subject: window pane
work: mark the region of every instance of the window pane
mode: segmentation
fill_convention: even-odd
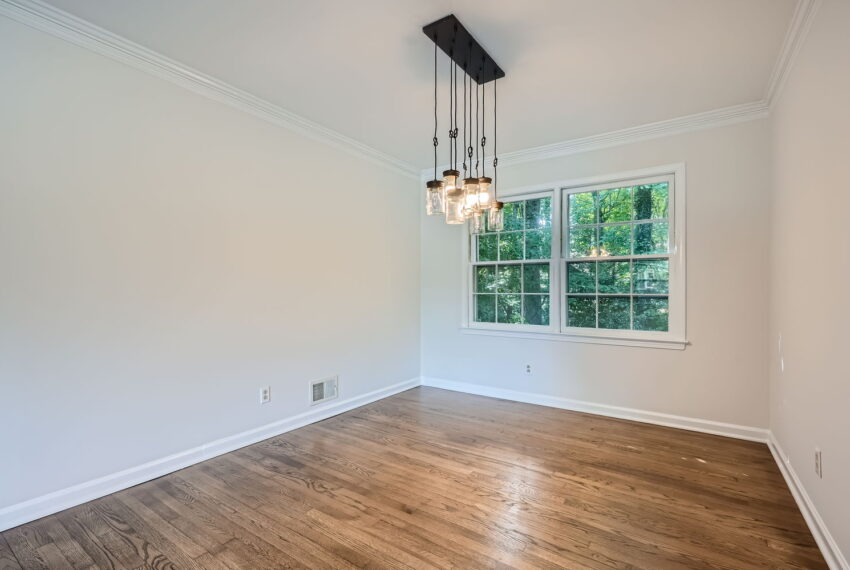
[[[599,262],[598,267],[598,291],[601,293],[631,293],[631,288],[630,269],[628,260],[618,262]]]
[[[630,316],[631,305],[629,297],[599,297],[598,301],[599,307],[599,328],[610,329],[631,329]]]
[[[596,223],[596,209],[595,204],[596,192],[584,192],[569,195],[569,221],[570,225],[579,225],[592,224]]]
[[[490,294],[484,295],[475,295],[475,321],[480,322],[495,322],[496,313],[495,309],[496,305],[496,295]]]
[[[495,293],[496,289],[496,266],[478,266],[475,270],[475,280],[476,282],[475,291],[479,293]]]
[[[523,295],[523,314],[525,322],[534,325],[549,325],[549,295]]]
[[[567,314],[568,326],[575,327],[596,328],[596,301],[595,297],[567,297]]]
[[[632,220],[632,196],[631,187],[604,190],[599,192],[599,223],[624,222]]]
[[[668,215],[668,203],[669,201],[668,182],[654,184],[642,185],[635,188],[634,195],[635,217],[637,220],[666,218]]]
[[[668,297],[634,297],[634,327],[636,330],[659,331],[668,331]]]
[[[551,226],[551,199],[550,197],[535,199],[525,201],[525,225],[526,229],[536,229],[547,228]]]
[[[549,264],[528,264],[523,266],[524,293],[549,293]]]
[[[504,227],[505,231],[518,230],[524,229],[524,221],[523,206],[524,202],[521,201],[517,202],[511,202],[505,203],[503,208],[504,222]]]
[[[551,230],[530,230],[525,232],[526,244],[525,259],[549,259],[551,256]]]
[[[497,314],[499,323],[522,323],[522,318],[521,311],[522,299],[522,295],[497,295]]]
[[[631,254],[631,225],[606,226],[600,228],[600,255],[605,256],[627,256]]]
[[[667,260],[634,260],[634,292],[640,294],[669,293],[669,269]]]
[[[494,234],[492,235],[484,235],[478,236],[478,261],[497,261],[498,236]]]
[[[634,239],[634,253],[637,255],[645,254],[668,253],[668,222],[662,222],[660,223],[650,223],[636,224],[634,227],[635,232]]]
[[[499,233],[499,260],[520,260],[523,256],[523,232]]]
[[[596,228],[574,228],[569,230],[569,251],[570,257],[589,257],[595,255],[596,245]]]
[[[497,287],[499,293],[521,293],[521,265],[500,265],[498,268]]]
[[[567,291],[570,293],[595,293],[596,289],[596,262],[580,262],[578,263],[567,263]]]

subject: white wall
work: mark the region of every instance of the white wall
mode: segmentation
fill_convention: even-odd
[[[419,376],[419,250],[418,182],[199,96],[181,88],[0,17],[0,373],[0,508],[308,410],[308,381],[339,373],[342,399],[358,395]],[[259,405],[259,388],[272,386],[272,403]]]
[[[823,1],[773,114],[773,190],[774,206],[772,222],[772,318],[770,335],[771,429],[845,557],[850,557],[850,375],[846,359],[850,341],[850,299],[850,225],[846,219],[850,208],[850,47],[850,4],[845,0]],[[814,448],[823,450],[823,480],[814,473]],[[784,372],[779,369],[779,337],[781,333]]]
[[[766,119],[731,126],[642,142],[588,153],[500,168],[502,189],[607,174],[681,162],[687,165],[687,335],[692,344],[682,351],[460,334],[462,261],[459,246],[464,229],[447,226],[441,219],[422,217],[422,348],[423,376],[598,403],[763,428],[768,424],[767,350],[766,346],[768,265],[769,128]],[[525,363],[533,364],[533,376],[524,375]]]

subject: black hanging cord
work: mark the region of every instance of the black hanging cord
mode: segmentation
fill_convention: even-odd
[[[468,75],[464,70],[463,95],[463,122],[464,126],[463,135],[463,148],[464,156],[462,162],[464,177],[466,177],[467,165],[466,153],[467,143],[466,141],[467,137],[467,85]]]
[[[486,178],[486,128],[485,124],[486,112],[486,83],[482,85],[482,94],[481,103],[482,107],[481,116],[481,128],[482,132],[481,145],[482,171],[482,176]]]
[[[475,121],[475,133],[476,142],[479,138],[479,85],[476,80],[475,99],[475,114],[476,112]],[[475,154],[475,169],[476,177],[479,177],[479,153],[478,146],[476,143]]]
[[[453,92],[452,59],[452,55],[450,52],[449,57],[449,91],[448,95],[449,103],[448,113],[449,113],[448,121],[449,131],[448,129],[449,145],[449,164],[451,165],[453,160],[452,149],[453,128],[452,127],[453,105],[452,90]]]
[[[452,164],[452,169],[457,171],[457,139],[458,135],[457,116],[457,64],[455,61],[453,69],[453,82],[454,86],[453,95],[454,119],[453,126],[453,132],[454,160]]]
[[[494,95],[494,155],[493,163],[494,177],[494,196],[496,200],[498,200],[497,195],[498,184],[497,167],[498,163],[497,146],[497,89],[498,79],[494,79],[494,87],[493,91]]]
[[[437,36],[435,33],[434,40],[435,44],[434,51],[434,134],[433,138],[434,156],[434,180],[437,180],[437,151],[438,143],[437,132],[438,126],[437,109],[438,111],[437,102]]]

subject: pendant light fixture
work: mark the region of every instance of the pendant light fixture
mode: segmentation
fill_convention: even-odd
[[[492,232],[503,228],[503,204],[497,201],[495,181],[486,175],[486,83],[493,81],[494,147],[495,152],[496,102],[495,81],[505,74],[455,17],[449,15],[424,27],[423,31],[435,43],[434,66],[434,133],[432,141],[434,149],[434,178],[426,183],[426,211],[429,215],[444,214],[447,224],[461,224],[470,219],[470,232],[474,234],[485,231],[485,224]],[[441,180],[437,178],[438,118],[438,67],[437,46],[449,56],[449,154],[448,168],[443,171]],[[457,78],[458,66],[463,74],[463,140],[462,177],[458,167],[458,137],[460,133],[458,126]],[[494,155],[493,164],[495,177],[497,160]],[[473,81],[475,102],[473,110]],[[473,154],[475,158],[475,168],[473,173]]]
[[[496,196],[498,179],[497,174],[498,157],[497,154],[497,81],[493,81],[494,103],[494,149],[493,168],[494,174],[493,197],[493,203],[488,212],[488,218],[487,225],[490,231],[502,231],[504,228],[504,217],[503,202],[498,201]]]

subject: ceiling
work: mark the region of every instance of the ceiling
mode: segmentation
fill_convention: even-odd
[[[433,45],[420,30],[423,25],[453,12],[504,69],[507,77],[499,81],[499,152],[519,150],[763,99],[797,0],[435,0],[143,0],[49,0],[52,5],[411,164],[424,167],[432,161]],[[448,85],[442,73],[440,95],[444,102]],[[446,126],[441,113],[441,137]]]

